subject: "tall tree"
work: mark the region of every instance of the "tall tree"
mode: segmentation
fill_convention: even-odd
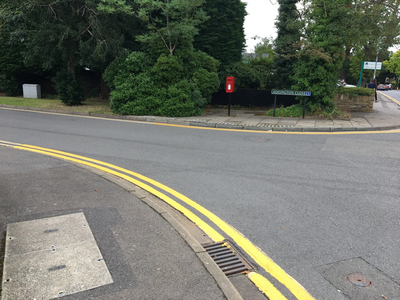
[[[138,36],[138,40],[148,45],[151,49],[162,48],[167,50],[170,56],[174,56],[176,49],[192,48],[193,38],[198,32],[198,26],[207,19],[204,11],[200,8],[205,0],[189,0],[179,1],[163,0],[159,1],[151,0],[135,0],[139,5],[139,16],[143,21],[147,22],[149,31],[142,35]]]
[[[275,59],[275,65],[276,75],[278,79],[277,83],[280,88],[290,88],[295,83],[292,78],[293,74],[293,66],[297,59],[296,57],[296,53],[300,48],[299,42],[302,35],[301,33],[302,23],[300,19],[300,14],[296,6],[299,0],[278,0],[279,5],[279,12],[278,19],[276,23],[277,31],[277,37],[275,43],[275,51],[277,55]]]
[[[389,55],[389,48],[393,45],[399,42],[398,37],[400,33],[400,16],[398,12],[400,8],[400,0],[389,0],[375,1],[359,0],[357,1],[352,1],[351,7],[352,13],[352,17],[347,26],[351,26],[345,30],[349,33],[346,45],[346,59],[349,63],[348,72],[354,77],[358,77],[362,61],[374,61],[378,52],[379,52],[378,60],[388,59]],[[369,80],[373,76],[371,72],[364,72],[363,83]]]
[[[203,8],[209,18],[208,20],[199,26],[199,34],[195,37],[194,46],[195,48],[207,53],[220,61],[223,66],[240,61],[245,44],[244,25],[245,16],[247,15],[246,10],[246,3],[239,0],[207,0],[204,5]]]
[[[193,49],[193,36],[198,33],[197,26],[207,18],[201,7],[203,0],[135,0],[139,5],[138,16],[148,24],[148,32],[136,38],[145,45],[142,52],[134,52],[130,54],[123,60],[116,60],[106,71],[106,79],[111,82],[114,89],[111,93],[111,108],[116,112],[122,114],[177,116],[188,116],[201,113],[211,94],[217,90],[219,83],[217,71],[220,63],[215,59],[203,52]],[[117,9],[129,13],[129,9],[121,7]],[[104,0],[112,4],[113,0]]]
[[[350,13],[350,0],[313,0],[308,16],[311,21],[306,28],[307,40],[303,40],[302,46],[298,54],[298,60],[294,65],[294,76],[292,77],[296,83],[293,87],[297,90],[307,90],[313,92],[309,104],[310,110],[315,110],[333,107],[332,98],[341,66],[342,68],[344,57],[344,47],[346,34],[342,29],[341,25],[349,21]]]
[[[3,15],[3,19],[15,24],[12,36],[23,42],[26,50],[22,53],[27,67],[38,65],[45,70],[66,70],[75,81],[77,68],[88,67],[93,70],[98,70],[101,74],[106,67],[122,50],[126,35],[125,31],[129,25],[131,33],[140,29],[137,17],[118,14],[111,14],[105,11],[99,10],[100,0],[31,0],[25,1],[9,0],[8,15]]]

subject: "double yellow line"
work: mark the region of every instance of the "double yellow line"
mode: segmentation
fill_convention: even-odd
[[[300,284],[282,269],[270,258],[234,228],[200,205],[178,192],[156,181],[137,173],[108,163],[85,157],[61,151],[29,145],[0,141],[0,145],[8,146],[16,149],[38,153],[88,166],[97,169],[124,179],[136,185],[154,195],[182,213],[189,219],[201,228],[210,238],[216,242],[223,241],[225,238],[213,228],[192,212],[165,194],[145,183],[148,183],[166,192],[195,209],[206,217],[230,237],[261,267],[287,288],[297,299],[306,300],[314,299]],[[286,299],[278,289],[267,279],[258,273],[253,272],[248,275],[253,283],[272,300],[277,300]]]

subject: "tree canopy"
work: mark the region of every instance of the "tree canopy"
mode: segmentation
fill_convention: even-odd
[[[384,66],[392,73],[396,74],[397,77],[400,77],[400,51],[397,51],[390,56],[389,60],[385,60],[383,63]]]
[[[113,88],[110,99],[113,111],[120,114],[175,116],[187,116],[199,114],[210,99],[212,93],[216,91],[219,85],[219,80],[217,72],[220,62],[203,52],[193,49],[193,38],[198,33],[197,26],[207,18],[201,7],[203,0],[176,1],[164,0],[136,0],[140,6],[138,16],[148,24],[148,32],[137,37],[138,40],[144,44],[143,51],[130,53],[123,59],[118,59],[106,70],[106,79]]]
[[[207,14],[208,18],[205,22],[199,25],[199,34],[195,36],[194,47],[210,55],[221,62],[222,65],[225,66],[240,61],[245,44],[245,38],[243,25],[246,14],[246,4],[240,0],[207,0],[203,6],[203,11]]]
[[[296,60],[295,56],[300,47],[299,42],[302,36],[301,29],[303,25],[300,19],[300,15],[296,6],[299,0],[278,0],[279,6],[279,15],[275,24],[277,28],[277,37],[275,43],[275,50],[277,55],[275,59],[275,69],[278,87],[283,88],[290,88],[294,83],[292,78],[293,74],[293,66]]]
[[[387,58],[389,54],[388,48],[397,43],[400,32],[399,21],[400,0],[369,1],[365,0],[306,0],[301,2],[294,0],[279,0],[280,7],[278,20],[276,24],[278,29],[278,36],[275,42],[275,50],[277,54],[275,61],[276,74],[279,79],[278,85],[299,90],[312,90],[312,96],[309,102],[310,108],[315,109],[327,107],[332,107],[332,97],[338,78],[351,79],[355,85],[360,71],[361,61],[374,60],[379,50],[379,60]],[[364,76],[372,76],[367,71]]]

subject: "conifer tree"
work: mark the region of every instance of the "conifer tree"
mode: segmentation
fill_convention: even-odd
[[[277,83],[280,88],[290,88],[294,83],[291,78],[293,75],[293,66],[296,60],[297,60],[295,56],[296,52],[299,48],[299,43],[301,36],[300,28],[303,26],[299,18],[299,13],[296,6],[298,0],[278,0],[279,6],[280,4],[278,19],[276,23],[277,31],[277,38],[275,42],[275,51],[277,55],[275,59],[275,68],[277,79],[278,77]]]

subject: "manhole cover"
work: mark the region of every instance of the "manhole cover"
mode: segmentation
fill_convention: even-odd
[[[360,287],[366,287],[372,284],[372,282],[360,274],[358,273],[354,273],[356,274],[352,274],[346,277],[351,283]]]

